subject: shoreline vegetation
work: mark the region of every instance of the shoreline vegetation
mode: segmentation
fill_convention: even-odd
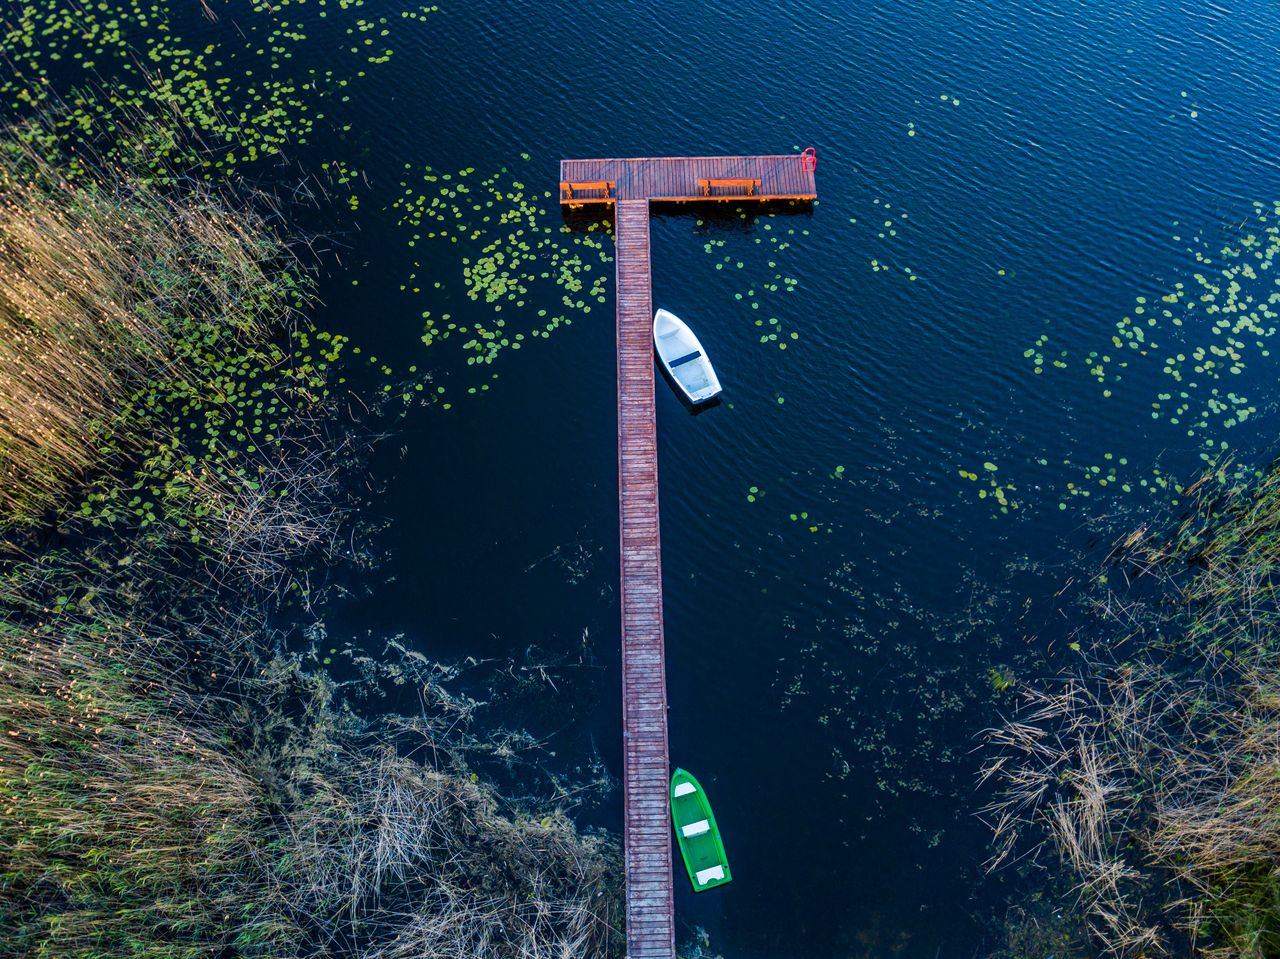
[[[996,795],[986,810],[996,838],[992,866],[1006,863],[1030,874],[1056,865],[1075,881],[1063,906],[1078,913],[1087,930],[1057,955],[1103,954],[1130,957],[1164,955],[1261,958],[1280,954],[1280,591],[1280,462],[1256,472],[1234,470],[1223,462],[1182,492],[1186,511],[1168,527],[1140,526],[1118,541],[1093,583],[1078,596],[1071,613],[1070,651],[1075,662],[1056,678],[1022,686],[1013,717],[987,734],[990,759],[983,776],[995,785]]]
[[[273,331],[286,327],[310,287],[296,262],[262,217],[246,208],[233,211],[210,189],[188,181],[182,193],[118,175],[82,173],[69,180],[55,161],[9,131],[0,158],[0,401],[5,413],[0,429],[0,506],[12,522],[39,523],[72,486],[101,464],[136,458],[159,472],[177,461],[158,452],[158,446],[180,435],[186,425],[175,415],[168,424],[156,423],[159,405],[185,392],[190,399],[179,412],[187,415],[206,387],[226,391],[229,384],[209,375],[241,357],[204,358],[201,348],[243,345],[244,360],[258,359],[264,366],[281,358],[264,353]],[[320,386],[319,377],[304,377],[291,384],[303,391]],[[195,468],[198,454],[186,453],[182,465]]]
[[[477,704],[447,687],[452,670],[421,657],[361,665],[362,678],[339,683],[292,649],[323,613],[309,573],[351,561],[357,507],[344,499],[342,472],[361,455],[330,394],[345,341],[307,325],[312,283],[298,260],[260,212],[262,200],[233,198],[180,177],[155,178],[95,164],[79,151],[72,179],[46,137],[11,130],[0,135],[0,507],[8,545],[0,582],[0,955],[61,957],[333,956],[554,957],[619,953],[620,857],[616,841],[577,830],[561,804],[508,801],[476,771],[478,760],[495,752],[474,716]],[[405,687],[419,690],[421,713],[381,715],[375,708]]]

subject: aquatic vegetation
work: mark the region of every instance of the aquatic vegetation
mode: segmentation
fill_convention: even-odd
[[[432,735],[438,762],[430,766],[399,754],[387,730],[372,747],[362,726],[336,708],[334,686],[282,659],[257,666],[254,687],[233,705],[199,696],[175,665],[182,640],[137,623],[80,622],[64,614],[31,628],[0,620],[0,845],[6,864],[0,883],[1,956],[117,955],[194,956],[226,951],[245,956],[358,955],[461,955],[483,942],[492,955],[517,957],[605,954],[618,902],[607,881],[618,873],[615,850],[600,839],[585,837],[557,810],[532,815],[509,809],[473,772],[439,766],[449,742],[421,725],[414,736]]]
[[[877,234],[878,238],[882,239],[897,236],[899,226],[905,226],[910,215],[904,211],[890,212],[894,209],[888,202],[875,198],[872,205],[883,209],[876,211],[885,217]]]
[[[105,463],[136,459],[141,461],[134,482],[90,494],[84,513],[109,522],[126,511],[148,522],[154,502],[179,472],[195,468],[201,458],[223,473],[245,474],[237,456],[278,441],[281,395],[324,394],[323,364],[288,366],[283,349],[268,344],[270,335],[302,299],[308,284],[281,244],[255,213],[232,210],[216,195],[197,189],[179,200],[147,186],[108,179],[67,181],[44,157],[29,151],[7,151],[0,177],[6,195],[0,222],[0,402],[6,413],[0,433],[0,468],[6,477],[0,501],[10,520],[29,522]]]
[[[285,949],[299,930],[283,912],[263,906],[263,893],[274,884],[265,855],[268,840],[276,838],[264,789],[248,767],[228,754],[217,735],[182,714],[190,705],[162,672],[129,668],[136,663],[123,651],[138,642],[126,628],[21,628],[4,621],[0,628],[0,846],[6,866],[0,880],[0,924],[7,930],[0,954],[34,956],[136,954],[188,956],[201,948],[228,948],[233,942],[253,954]]]
[[[801,511],[797,513],[795,512],[789,514],[789,518],[791,522],[800,524],[806,527],[809,533],[814,534],[824,531],[829,534],[833,531],[831,526],[818,522],[811,521],[808,511]]]
[[[778,317],[769,317],[767,321],[763,318],[757,318],[754,322],[756,326],[763,328],[759,337],[759,342],[763,344],[774,344],[781,350],[786,350],[789,341],[799,340],[799,332],[792,330],[786,331]],[[750,297],[755,295],[755,290],[748,290],[746,296]],[[783,399],[779,398],[780,404]]]
[[[1199,117],[1199,104],[1194,101],[1191,101],[1187,114],[1193,121]],[[1187,91],[1181,91],[1179,96],[1183,99],[1187,99],[1188,95]]]
[[[566,226],[550,191],[531,191],[518,174],[505,167],[482,178],[473,167],[451,173],[425,168],[410,177],[408,164],[401,194],[390,206],[399,213],[399,226],[409,237],[408,246],[428,251],[431,286],[426,293],[435,305],[459,296],[487,308],[488,317],[464,322],[440,306],[422,311],[424,346],[447,343],[463,352],[468,366],[487,367],[505,352],[518,350],[586,316],[608,302],[612,245],[607,222],[587,222],[578,227]],[[400,290],[413,298],[424,294],[423,260],[418,259]],[[471,394],[490,388],[485,383],[467,388]],[[446,387],[437,387],[436,397],[443,396]],[[454,270],[452,283],[445,269]]]
[[[973,712],[991,701],[988,667],[999,646],[1000,605],[1005,597],[984,587],[985,602],[979,606],[961,598],[976,582],[970,574],[961,575],[957,590],[958,607],[949,612],[921,605],[910,585],[887,574],[880,562],[842,560],[824,577],[825,597],[820,609],[786,615],[778,641],[787,654],[781,657],[774,683],[781,710],[799,712],[815,724],[831,751],[827,777],[846,795],[870,796],[865,805],[886,814],[885,796],[959,796],[971,789],[963,760],[967,747],[946,731],[972,721]],[[925,836],[951,824],[947,818],[921,825]],[[959,815],[964,803],[953,803],[946,808]]]
[[[1280,295],[1272,274],[1280,243],[1280,204],[1254,203],[1251,213],[1216,251],[1201,237],[1187,248],[1197,267],[1189,278],[1174,282],[1159,296],[1137,295],[1129,312],[1116,322],[1109,344],[1078,356],[1052,346],[1050,333],[1041,334],[1023,354],[1035,374],[1086,375],[1096,382],[1103,400],[1142,393],[1139,399],[1149,411],[1150,427],[1167,434],[1169,445],[1197,444],[1200,461],[1207,464],[1217,461],[1230,447],[1223,434],[1256,417],[1260,405],[1232,381],[1256,362],[1269,358],[1280,315]],[[1140,487],[1154,493],[1175,489],[1157,470],[1152,476],[1120,473],[1109,453],[1105,464],[1070,464],[1077,477],[1065,486],[1067,496],[1087,495],[1090,482],[1118,484],[1126,493]]]
[[[252,472],[220,471],[207,463],[179,476],[161,507],[170,538],[198,546],[208,568],[218,577],[245,581],[253,588],[277,600],[291,590],[305,594],[305,588],[297,584],[295,572],[301,562],[332,562],[348,554],[350,546],[340,538],[351,512],[341,504],[338,491],[343,465],[343,446],[327,436],[303,433],[302,425],[312,425],[312,419],[295,414],[287,425],[288,441],[271,455],[254,458]]]
[[[320,177],[329,184],[334,194],[342,198],[349,210],[353,213],[359,209],[359,196],[356,189],[367,182],[362,172],[357,170],[341,159],[335,159],[320,162]]]
[[[243,164],[278,155],[289,144],[305,144],[325,115],[323,103],[348,99],[343,91],[371,65],[385,63],[391,56],[387,15],[371,18],[359,15],[367,0],[310,0],[320,18],[339,17],[352,44],[343,51],[326,49],[313,58],[326,66],[302,66],[311,28],[293,17],[308,0],[256,0],[248,11],[229,0],[204,0],[204,19],[195,3],[184,9],[162,0],[106,0],[72,7],[58,0],[32,0],[8,5],[0,21],[0,56],[8,67],[0,81],[0,100],[14,117],[44,112],[54,117],[53,138],[73,155],[80,146],[166,176],[175,168],[230,172]],[[434,6],[416,5],[400,10],[397,19],[420,19],[437,10]],[[152,119],[129,138],[113,135],[140,114]]]
[[[977,495],[980,500],[992,499],[1000,513],[1007,514],[1012,510],[1018,510],[1021,504],[1013,495],[1018,489],[1016,484],[1000,479],[998,465],[990,461],[984,461],[981,473],[960,468],[958,472],[961,478],[978,485]]]
[[[262,491],[272,460],[287,447],[290,428],[319,409],[330,397],[330,366],[339,360],[347,340],[342,335],[306,329],[292,331],[285,345],[267,338],[242,339],[231,326],[184,320],[174,339],[176,356],[185,363],[173,375],[150,380],[126,398],[108,424],[111,431],[100,446],[107,455],[130,454],[130,469],[104,475],[90,484],[79,513],[94,525],[130,522],[145,526],[155,522],[161,510],[170,515],[186,510],[192,542],[200,541],[204,519],[215,520],[201,502],[201,485]],[[284,273],[284,289],[291,298],[303,285],[297,277]],[[257,312],[259,320],[273,316],[271,309]],[[267,495],[286,495],[284,490],[266,488]],[[277,324],[289,314],[274,313]]]
[[[905,229],[910,218],[908,212],[895,209],[891,203],[878,197],[873,197],[872,204],[871,221],[876,222],[877,238],[889,245],[898,235],[899,229]],[[906,264],[893,266],[877,257],[872,257],[868,262],[873,273],[893,271],[901,273],[911,282],[917,281],[920,277],[914,268]],[[858,223],[858,217],[850,217],[850,224]],[[914,135],[914,130],[909,130],[909,135]]]
[[[1058,959],[1087,959],[1094,954],[1089,947],[1087,932],[1073,910],[1063,909],[1060,904],[1069,895],[1069,890],[1050,889],[1021,896],[1017,903],[1010,906],[998,923],[1000,946],[982,959],[1039,959],[1052,956]]]
[[[184,511],[159,510],[153,525],[85,533],[71,547],[7,566],[0,580],[0,845],[6,865],[0,883],[1,956],[115,955],[198,956],[230,951],[245,956],[470,954],[478,941],[498,957],[606,954],[618,915],[617,850],[608,840],[579,834],[559,805],[506,803],[476,771],[485,754],[516,761],[517,733],[475,733],[476,703],[445,687],[454,670],[401,648],[403,663],[352,655],[362,680],[335,684],[281,649],[324,637],[323,624],[264,616],[264,600],[297,595],[314,615],[320,597],[309,590],[311,559],[326,560],[325,542],[347,541],[330,471],[336,452],[316,435],[308,459],[295,444],[262,483],[194,477],[192,497],[208,516],[199,543],[190,544]],[[424,693],[412,718],[357,715],[364,704],[381,714],[398,686]],[[428,742],[429,765],[411,757]],[[279,483],[289,496],[263,493]]]
[[[992,690],[997,693],[1003,693],[1007,692],[1013,688],[1016,682],[1012,674],[1007,671],[997,667],[993,667],[988,670],[988,676]]]
[[[784,614],[775,639],[779,650],[774,685],[780,710],[829,757],[824,766],[829,789],[847,801],[851,817],[910,833],[912,848],[924,849],[954,840],[950,831],[969,815],[973,778],[965,736],[955,737],[955,730],[986,726],[995,701],[989,670],[995,663],[1006,675],[1023,674],[1015,652],[1004,647],[1008,622],[1024,596],[1026,562],[1011,554],[995,576],[979,575],[963,566],[921,586],[921,552],[901,548],[903,524],[922,521],[938,529],[946,520],[933,475],[906,467],[891,451],[901,440],[887,423],[871,446],[890,453],[888,463],[871,460],[813,470],[804,508],[768,537],[805,556],[797,566],[817,555],[827,570],[821,579],[803,581],[804,603]],[[869,532],[854,523],[836,523],[832,536],[814,536],[807,530],[819,520],[846,517],[850,501],[875,525]],[[954,582],[954,593],[939,598],[936,587]],[[973,466],[985,487],[990,473],[978,462]],[[959,480],[973,503],[975,491],[967,478]],[[994,496],[980,502],[994,511]]]
[[[1043,374],[1047,360],[1043,349],[1047,346],[1049,339],[1048,334],[1043,334],[1034,342],[1033,346],[1024,351],[1023,357],[1030,360],[1033,365],[1033,372],[1037,375]],[[1054,358],[1051,362],[1054,367],[1060,369],[1066,369],[1068,365],[1065,358],[1068,355],[1066,351],[1061,351],[1059,356]],[[1109,392],[1104,392],[1104,395],[1109,396]]]
[[[714,266],[717,271],[745,271],[750,263],[752,270],[761,270],[761,279],[733,292],[733,297],[739,309],[744,306],[757,330],[760,343],[784,351],[800,339],[800,333],[792,327],[783,314],[784,310],[769,304],[769,300],[779,294],[794,294],[800,285],[799,278],[784,273],[779,265],[781,255],[811,233],[807,228],[788,225],[788,214],[748,212],[741,207],[733,209],[735,227],[745,222],[748,226],[746,235],[766,251],[763,269],[759,264],[760,256],[741,251],[734,253],[725,252],[732,241],[735,251],[745,237],[730,238],[720,229],[727,221],[697,219],[695,229],[704,242],[703,251],[716,258]]]
[[[1274,467],[1240,480],[1224,463],[1183,490],[1188,507],[1182,517],[1136,528],[1117,543],[1108,564],[1073,606],[1073,663],[1056,681],[1018,687],[1023,705],[1010,721],[989,734],[993,756],[986,772],[1003,790],[989,810],[996,833],[995,863],[1019,854],[1030,843],[1047,843],[1077,878],[1084,895],[1073,894],[1095,938],[1112,953],[1145,956],[1179,949],[1188,936],[1204,956],[1271,955],[1280,944],[1277,874],[1280,852],[1274,827],[1280,807],[1275,756],[1280,739],[1275,678],[1280,600],[1280,470]]]
[[[345,650],[353,668],[383,685],[307,675],[281,647],[301,641],[289,617],[321,609],[307,563],[353,549],[341,532],[336,473],[344,451],[323,419],[353,357],[390,377],[391,367],[303,319],[313,282],[268,222],[277,211],[261,197],[233,198],[206,187],[311,139],[326,121],[340,132],[350,84],[392,56],[387,7],[358,0],[279,0],[272,2],[109,0],[82,5],[36,0],[0,10],[0,108],[8,117],[38,117],[5,143],[0,220],[0,380],[9,436],[0,435],[10,516],[71,535],[76,565],[51,552],[4,576],[0,591],[0,955],[280,956],[601,955],[619,951],[618,851],[609,839],[579,833],[563,810],[578,801],[566,789],[554,805],[508,802],[481,776],[478,755],[513,765],[533,738],[504,730],[501,743],[463,730],[477,703],[443,692],[440,666],[393,665]],[[519,338],[473,327],[452,341],[483,369],[498,351],[566,324],[605,302],[606,228],[569,232],[495,175],[509,212],[536,215],[537,225],[506,218],[462,270],[461,294],[492,307],[498,330],[530,300],[558,318],[518,328]],[[331,157],[314,177],[350,212],[360,209],[362,177],[346,158]],[[372,702],[380,714],[397,683],[426,692],[434,708],[380,721],[353,711]],[[311,622],[300,634],[317,649],[325,627]],[[395,19],[419,19],[436,8],[413,6]],[[405,398],[425,392],[425,376],[403,387]],[[302,4],[329,27],[298,22]],[[549,236],[521,248],[534,227]],[[413,757],[428,744],[430,766]]]

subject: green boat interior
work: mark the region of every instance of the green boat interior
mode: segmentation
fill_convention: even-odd
[[[671,799],[672,817],[678,841],[694,891],[700,891],[730,882],[731,876],[718,827],[706,796],[697,780],[685,771],[677,769],[672,778]]]

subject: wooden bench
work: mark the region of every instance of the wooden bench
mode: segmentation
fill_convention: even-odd
[[[709,197],[713,188],[730,188],[745,190],[745,196],[752,196],[761,183],[760,179],[709,178],[697,180],[704,197]]]
[[[616,181],[561,181],[562,200],[613,200],[613,192],[616,187]],[[574,190],[600,192],[604,195],[598,197],[575,197]]]

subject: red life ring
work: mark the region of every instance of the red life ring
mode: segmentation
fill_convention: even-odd
[[[802,168],[807,171],[816,171],[817,163],[817,157],[815,148],[808,147],[801,153]]]

